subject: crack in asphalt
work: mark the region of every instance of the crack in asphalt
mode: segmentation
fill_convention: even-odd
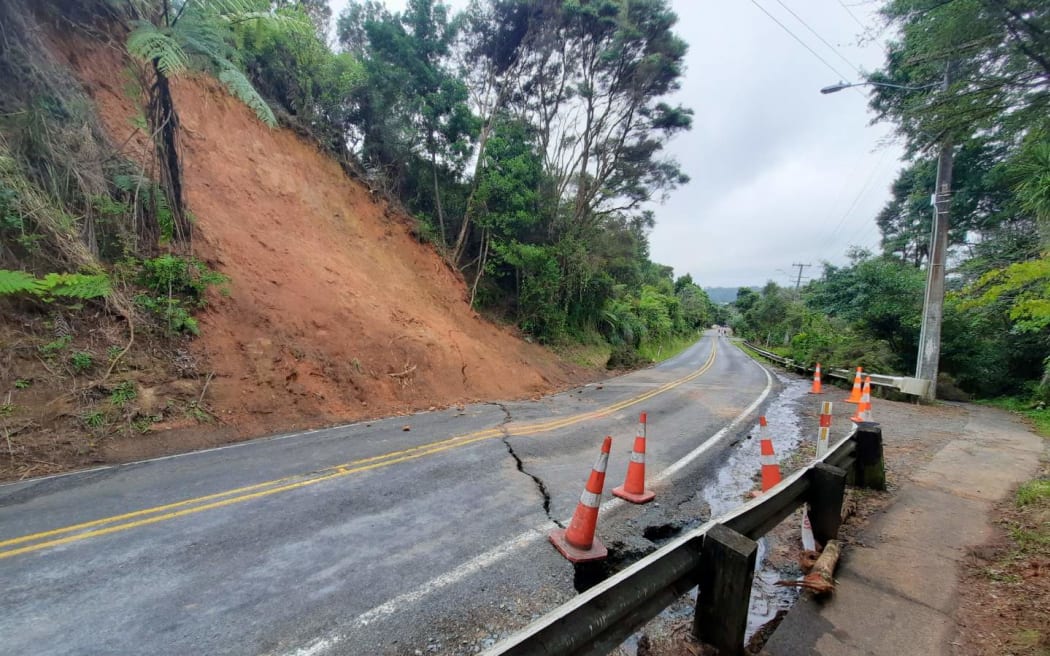
[[[489,405],[495,405],[503,411],[505,416],[498,426],[503,435],[501,439],[509,454],[514,460],[518,471],[532,479],[543,499],[543,510],[547,517],[560,528],[566,528],[560,520],[552,516],[550,508],[551,504],[551,496],[543,480],[538,476],[526,470],[522,458],[517,454],[509,440],[510,435],[506,427],[512,419],[510,411],[504,404],[497,402],[490,402]]]

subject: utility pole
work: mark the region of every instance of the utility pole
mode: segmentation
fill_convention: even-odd
[[[792,266],[799,269],[796,281],[796,291],[800,290],[799,289],[802,278],[803,269],[813,265],[810,263],[803,264],[801,263],[793,263]]]
[[[948,245],[949,217],[953,168],[953,142],[950,135],[946,135],[939,146],[935,192],[932,199],[935,214],[932,228],[927,278],[915,378],[931,381],[923,400],[935,401],[938,375],[943,311],[946,260]],[[951,83],[952,63],[948,62],[941,90],[947,91]]]

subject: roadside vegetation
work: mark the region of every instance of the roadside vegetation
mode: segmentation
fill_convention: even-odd
[[[892,188],[892,197],[875,219],[882,236],[880,253],[853,249],[845,266],[824,265],[822,275],[797,291],[770,283],[758,292],[742,288],[731,307],[735,332],[799,361],[909,375],[915,370],[929,248],[938,148],[954,143],[954,172],[951,189],[948,272],[941,350],[941,397],[1010,398],[1002,403],[1030,410],[1045,423],[1044,405],[1050,401],[1050,83],[1050,8],[1044,3],[1017,0],[993,3],[981,1],[892,0],[883,4],[882,15],[898,36],[890,41],[886,63],[868,79],[897,87],[871,87],[871,107],[879,120],[892,122],[906,148],[907,160]]]
[[[1050,650],[1050,617],[1044,610],[1050,602],[1050,586],[1047,582],[1047,572],[1050,567],[1050,467],[1045,461],[1041,477],[1022,484],[1013,496],[995,508],[998,519],[997,535],[991,542],[971,550],[966,583],[967,597],[961,615],[963,637],[967,648],[962,653],[982,656],[1007,653],[1022,656],[1042,656]]]

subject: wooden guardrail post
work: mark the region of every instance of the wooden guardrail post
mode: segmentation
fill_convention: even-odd
[[[885,467],[881,427],[876,422],[859,422],[854,437],[856,448],[856,458],[853,475],[853,483],[858,487],[864,487],[877,490],[886,490],[886,484]]]
[[[809,517],[815,540],[824,545],[828,540],[836,538],[841,522],[841,512],[845,491],[847,472],[843,469],[819,461],[809,472],[810,486],[807,496],[809,507]]]
[[[694,633],[700,641],[715,647],[724,655],[735,655],[743,652],[749,604],[757,554],[757,543],[721,524],[716,524],[704,535],[699,576],[699,589],[694,620]]]

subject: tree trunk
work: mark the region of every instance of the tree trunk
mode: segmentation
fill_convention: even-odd
[[[479,175],[481,174],[486,146],[496,114],[494,111],[483,126],[479,136],[479,148],[470,193],[468,197],[462,221],[452,255],[453,264],[458,265],[464,254],[472,220]]]
[[[810,591],[817,595],[828,594],[834,591],[834,573],[840,554],[840,541],[832,539],[828,541],[820,555],[816,560],[811,571],[803,577],[802,581],[779,581],[778,585],[789,587],[800,587]]]
[[[187,244],[191,243],[192,227],[185,214],[183,200],[183,189],[181,175],[181,167],[177,144],[179,123],[170,86],[170,81],[159,69],[155,59],[153,63],[155,79],[151,101],[151,116],[157,153],[160,164],[161,182],[167,195],[172,216],[172,239]]]
[[[431,156],[433,177],[435,201],[439,222],[442,249],[447,248],[447,240],[439,183],[435,152],[431,150]]]
[[[473,308],[476,295],[477,288],[484,273],[491,239],[489,231],[487,229],[483,231],[481,252],[476,274],[472,286],[469,304]]]

